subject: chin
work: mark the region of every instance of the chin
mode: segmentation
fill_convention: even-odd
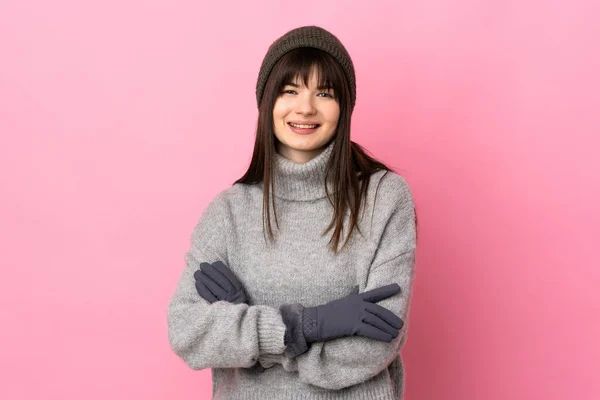
[[[289,147],[297,148],[299,150],[303,149],[308,150],[312,150],[317,149],[325,145],[329,142],[331,138],[323,137],[322,136],[318,137],[307,136],[305,137],[297,137],[300,135],[296,135],[291,137],[287,136],[287,143]]]
[[[286,146],[293,150],[298,151],[305,151],[307,152],[317,150],[325,145],[320,142],[316,143],[301,143],[297,144],[295,143],[290,143]]]

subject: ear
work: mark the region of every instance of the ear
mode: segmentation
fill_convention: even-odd
[[[350,294],[358,294],[359,292],[359,285],[356,285],[352,290]]]

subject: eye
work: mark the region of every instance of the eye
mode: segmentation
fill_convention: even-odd
[[[284,90],[283,93],[286,94],[291,94],[296,93],[295,90],[291,90],[292,89],[288,90]]]
[[[319,95],[323,95],[322,94],[326,96],[327,97],[333,98],[333,95],[329,94],[331,93],[321,92],[323,93],[319,93]]]

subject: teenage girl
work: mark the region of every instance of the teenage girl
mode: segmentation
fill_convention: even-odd
[[[168,331],[171,349],[193,369],[212,368],[213,399],[307,399],[402,399],[404,384],[404,368],[399,352],[405,341],[415,267],[416,219],[413,197],[405,179],[374,159],[350,139],[351,116],[356,100],[355,72],[351,58],[342,43],[331,33],[317,26],[304,26],[288,32],[271,44],[261,66],[256,87],[258,121],[252,158],[247,172],[230,187],[220,192],[207,206],[192,232],[190,249],[185,256],[186,265],[168,307]]]

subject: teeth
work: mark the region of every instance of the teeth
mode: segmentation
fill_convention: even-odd
[[[316,128],[318,126],[316,125],[299,125],[290,123],[290,125],[297,128],[306,129]]]

